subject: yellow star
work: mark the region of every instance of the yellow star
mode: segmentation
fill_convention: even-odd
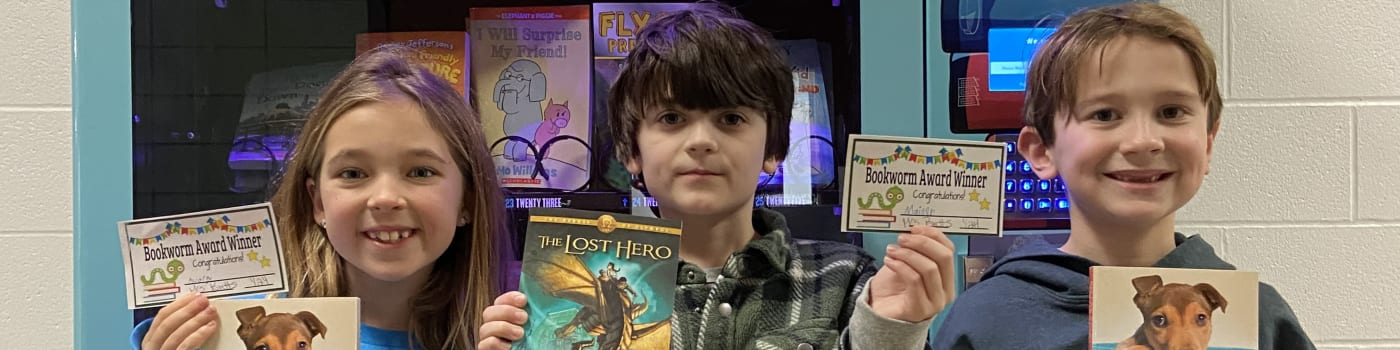
[[[265,268],[270,266],[270,261],[268,258],[264,257],[263,257],[260,262],[262,267],[264,267]]]
[[[980,198],[980,193],[979,193],[975,190],[973,190],[973,191],[969,193],[969,197],[970,201],[978,201]]]
[[[983,198],[980,203],[980,209],[983,210],[990,210],[988,206],[992,203]]]
[[[257,261],[258,259],[258,254],[254,251],[248,251],[247,255],[250,261]]]

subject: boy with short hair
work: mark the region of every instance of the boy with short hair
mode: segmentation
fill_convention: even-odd
[[[875,261],[858,247],[843,243],[793,239],[781,214],[753,206],[759,171],[773,173],[786,154],[794,91],[790,69],[769,33],[719,5],[707,4],[652,20],[637,36],[637,45],[627,57],[609,98],[609,119],[618,157],[656,199],[661,217],[683,221],[672,335],[672,349],[905,349],[925,347],[929,324],[953,296],[952,243],[939,231],[925,227],[900,236],[899,243],[888,248],[884,267],[877,272]],[[525,318],[523,294],[514,291],[501,296],[495,305],[485,310],[480,349],[499,349],[522,336]]]
[[[1070,201],[1071,226],[1069,240],[1061,247],[1035,243],[1012,252],[986,272],[982,281],[960,295],[933,341],[936,349],[1084,349],[1088,347],[1089,268],[1096,265],[1208,269],[1236,269],[1216,255],[1212,247],[1199,236],[1188,237],[1174,230],[1175,213],[1196,193],[1206,175],[1222,109],[1213,54],[1190,19],[1157,4],[1136,2],[1086,10],[1069,18],[1042,45],[1028,71],[1024,122],[1017,146],[1041,179],[1063,178]],[[1312,344],[1284,299],[1270,285],[1259,284],[1259,349],[1313,349]]]

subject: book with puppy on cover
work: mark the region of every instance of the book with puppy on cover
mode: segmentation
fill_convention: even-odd
[[[520,290],[528,299],[527,312],[530,316],[524,328],[524,337],[513,343],[512,349],[668,349],[670,345],[670,326],[679,262],[680,224],[676,221],[611,213],[555,208],[537,208],[530,211],[520,278]]]
[[[1259,285],[1257,273],[1248,271],[1133,267],[1095,266],[1090,269],[1090,350],[1192,349],[1231,350],[1258,348]]]
[[[294,349],[358,349],[360,334],[360,298],[350,297],[325,297],[321,298],[269,298],[210,300],[210,304],[219,311],[219,330],[200,348],[205,350]]]

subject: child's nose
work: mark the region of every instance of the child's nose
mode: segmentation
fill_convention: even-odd
[[[374,192],[369,200],[368,207],[373,211],[378,211],[399,210],[404,208],[406,201],[397,188],[390,184],[381,184]]]
[[[715,152],[717,145],[714,136],[714,132],[710,127],[703,125],[696,125],[691,127],[687,137],[686,148],[688,152],[708,153]]]
[[[1121,147],[1124,153],[1133,154],[1152,154],[1159,153],[1164,147],[1161,134],[1161,128],[1156,123],[1150,122],[1151,118],[1135,118],[1143,121],[1131,123],[1128,127],[1128,134]]]

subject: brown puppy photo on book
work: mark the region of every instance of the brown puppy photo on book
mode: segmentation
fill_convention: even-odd
[[[218,310],[219,330],[200,348],[206,350],[261,350],[358,349],[360,333],[360,299],[351,297],[304,298],[270,298],[260,296],[255,298],[210,300],[211,305]]]
[[[1125,350],[1208,349],[1219,350],[1256,349],[1258,341],[1258,273],[1243,271],[1178,269],[1094,266],[1091,270],[1090,315],[1091,350]]]
[[[1130,338],[1119,343],[1116,349],[1135,350],[1166,349],[1204,349],[1209,343],[1212,331],[1212,318],[1215,311],[1225,312],[1228,302],[1214,287],[1207,283],[1200,283],[1193,285],[1174,283],[1164,285],[1160,275],[1150,275],[1134,278],[1132,282],[1138,292],[1133,299],[1145,321]]]
[[[288,313],[266,314],[265,308],[261,306],[253,306],[237,310],[236,315],[240,323],[237,332],[248,350],[276,350],[291,349],[308,350],[313,349],[313,338],[319,334],[323,340],[328,329],[312,311],[299,311],[294,314]]]

